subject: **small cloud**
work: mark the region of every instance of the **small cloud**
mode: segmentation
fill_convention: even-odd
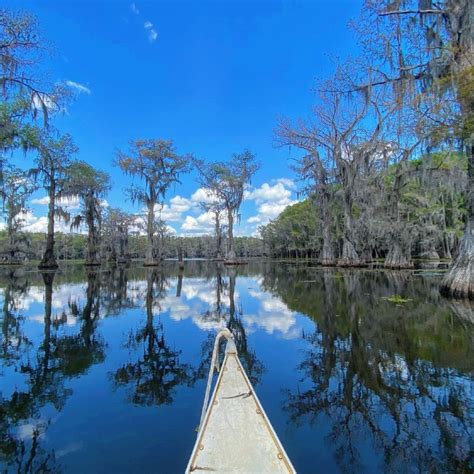
[[[149,21],[145,21],[144,26],[145,29],[149,29],[153,27],[153,23],[152,23]]]
[[[138,15],[140,14],[140,12],[135,3],[131,3],[130,5],[130,9],[133,14]]]
[[[148,36],[149,41],[152,43],[157,39],[158,35],[158,34],[152,27],[149,31]]]
[[[35,198],[31,200],[32,205],[33,204],[42,205],[48,205],[49,203],[49,196],[45,196],[41,198]]]
[[[87,87],[81,84],[74,81],[68,80],[66,80],[65,83],[69,87],[74,89],[81,93],[84,93],[91,94],[91,90]]]

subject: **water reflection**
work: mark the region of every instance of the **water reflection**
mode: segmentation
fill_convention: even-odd
[[[120,265],[92,271],[73,265],[55,273],[39,273],[31,269],[0,269],[1,318],[0,365],[0,470],[27,472],[104,472],[104,461],[113,472],[149,471],[156,468],[162,472],[183,472],[195,435],[215,332],[225,326],[233,331],[243,364],[299,472],[312,472],[315,456],[324,460],[325,471],[468,471],[473,468],[469,432],[472,428],[473,316],[472,304],[444,301],[437,292],[438,275],[430,271],[391,272],[380,270],[339,271],[292,264],[255,263],[235,269],[211,262],[186,262],[184,270],[169,262],[159,269]],[[383,298],[398,294],[407,299],[403,305]]]
[[[114,379],[116,386],[126,385],[131,391],[130,400],[134,403],[142,405],[154,405],[169,404],[173,402],[172,394],[175,387],[185,383],[189,384],[194,380],[191,366],[180,362],[179,357],[180,351],[172,350],[165,340],[163,325],[159,320],[160,306],[160,301],[166,297],[166,281],[162,272],[155,269],[148,269],[147,274],[147,283],[145,300],[146,308],[146,322],[144,327],[135,332],[131,332],[128,337],[127,348],[139,353],[138,359],[132,362],[127,362],[115,372]],[[156,312],[158,316],[158,322],[154,322]]]
[[[288,399],[285,407],[293,424],[330,425],[327,441],[335,452],[335,458],[341,471],[364,471],[367,467],[362,459],[364,450],[376,448],[379,453],[379,469],[386,471],[405,471],[407,466],[422,472],[468,471],[470,466],[469,406],[472,402],[472,384],[455,372],[472,365],[472,333],[465,332],[461,321],[455,318],[444,318],[430,305],[397,307],[380,299],[383,294],[413,294],[413,282],[409,273],[384,272],[376,279],[361,272],[339,272],[320,270],[321,278],[312,283],[300,274],[298,280],[285,279],[284,285],[274,276],[269,284],[277,290],[290,307],[306,313],[318,323],[313,333],[302,336],[310,344],[299,367],[305,389],[288,391]]]

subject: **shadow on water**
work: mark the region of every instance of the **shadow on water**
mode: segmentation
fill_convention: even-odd
[[[31,269],[0,269],[1,318],[0,365],[0,471],[33,472],[103,472],[105,464],[116,472],[139,469],[144,472],[155,466],[158,455],[162,472],[182,471],[192,448],[216,330],[227,327],[233,331],[242,364],[270,413],[299,472],[313,472],[314,458],[325,459],[325,472],[355,472],[376,471],[467,472],[473,468],[469,434],[472,429],[472,374],[474,367],[473,305],[443,299],[436,290],[440,275],[432,271],[336,270],[289,263],[254,262],[243,268],[227,268],[211,261],[186,262],[184,271],[174,262],[166,262],[160,269],[145,269],[136,265],[105,267],[89,271],[80,266],[67,266],[55,273],[40,273]],[[94,439],[99,429],[104,429],[104,440]]]

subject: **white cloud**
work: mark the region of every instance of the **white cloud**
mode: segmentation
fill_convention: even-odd
[[[32,205],[33,204],[42,205],[48,205],[50,200],[49,201],[49,196],[45,196],[41,198],[36,198],[31,200]]]
[[[65,84],[79,92],[88,93],[86,94],[91,94],[91,90],[87,87],[81,84],[74,81],[68,80],[67,81],[66,79]]]
[[[76,196],[66,197],[56,200],[57,205],[62,207],[68,210],[74,210],[79,209],[81,203],[79,197]],[[32,199],[31,202],[32,204],[43,205],[49,205],[49,196],[44,196],[44,197]],[[107,207],[109,203],[105,200],[102,200],[101,203],[102,206]]]
[[[292,179],[286,178],[277,178],[279,179],[275,179],[274,182],[279,183],[280,183],[284,186],[289,189],[294,190],[296,189],[296,185]]]
[[[138,15],[140,14],[140,12],[135,3],[131,3],[130,6],[130,10],[131,10],[133,14]]]
[[[149,29],[153,27],[153,24],[149,21],[145,21],[144,23],[144,27],[145,29]]]
[[[155,29],[151,28],[150,30],[149,28],[148,37],[149,41],[152,43],[157,39],[158,35],[158,34]]]
[[[157,205],[155,210],[160,216],[163,220],[171,222],[178,222],[182,221],[182,214],[192,209],[195,204],[190,200],[181,196],[177,195],[170,199],[169,204]]]
[[[291,195],[291,190],[287,189],[284,183],[278,181],[275,185],[271,185],[267,183],[263,183],[260,187],[253,190],[245,192],[245,200],[254,200],[259,203],[266,201],[279,201],[288,200]]]
[[[299,202],[291,199],[292,194],[292,190],[295,186],[292,180],[284,178],[279,179],[274,180],[274,184],[263,183],[260,187],[245,192],[245,200],[250,201],[255,201],[257,208],[257,215],[252,216],[247,219],[247,223],[252,224],[265,224],[270,220],[276,218],[288,206]]]
[[[216,201],[218,199],[217,198],[213,192],[209,189],[203,188],[198,188],[191,196],[191,200],[196,203],[203,203],[210,204]]]

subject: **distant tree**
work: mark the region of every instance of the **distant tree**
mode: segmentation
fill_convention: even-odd
[[[67,188],[68,195],[78,197],[81,202],[81,213],[75,216],[71,224],[71,229],[79,229],[82,223],[86,223],[88,230],[88,248],[86,260],[86,265],[100,265],[99,255],[100,245],[100,230],[102,218],[102,201],[110,187],[110,180],[109,175],[103,172],[95,170],[91,165],[81,161],[75,161],[69,166],[67,174],[68,181]]]
[[[130,259],[129,243],[131,227],[136,223],[137,217],[127,213],[118,208],[109,208],[106,213],[105,221],[103,227],[103,233],[105,240],[107,258],[111,261],[115,262],[124,263]]]
[[[3,203],[2,211],[6,221],[7,236],[8,240],[4,255],[6,263],[15,264],[22,262],[26,253],[28,238],[20,232],[24,224],[24,215],[27,211],[27,200],[35,188],[27,173],[11,165],[3,168],[3,185],[0,193],[0,197]]]
[[[49,199],[48,208],[48,226],[45,251],[38,268],[57,268],[57,263],[54,250],[55,240],[54,241],[55,229],[55,217],[63,218],[67,221],[70,216],[61,205],[61,201],[69,197],[68,190],[68,172],[71,162],[70,157],[78,151],[70,135],[66,134],[56,138],[52,135],[46,135],[41,138],[38,146],[39,152],[36,162],[36,167],[31,170],[32,175],[41,185],[46,191]]]
[[[255,161],[255,156],[247,150],[242,153],[233,155],[231,160],[227,162],[217,162],[208,164],[200,160],[196,160],[196,165],[200,173],[200,182],[204,188],[209,190],[211,194],[216,196],[218,201],[222,202],[227,214],[228,228],[228,247],[226,259],[230,263],[235,262],[237,256],[235,250],[233,227],[235,218],[240,219],[239,211],[244,195],[245,186],[250,182],[252,177],[260,166]]]
[[[211,215],[214,222],[215,244],[215,257],[218,261],[222,259],[222,243],[223,239],[222,236],[224,229],[224,225],[222,224],[223,216],[225,209],[225,205],[223,200],[209,190],[205,190],[205,195],[200,203],[200,206],[203,210]],[[206,172],[206,166],[198,168],[201,173],[201,168],[203,173]],[[205,181],[207,176],[201,176],[200,180]]]
[[[144,265],[151,266],[160,264],[161,256],[159,244],[159,238],[162,232],[158,232],[163,226],[156,218],[156,208],[165,197],[167,192],[172,185],[179,182],[180,175],[188,171],[191,159],[190,155],[178,155],[175,150],[172,141],[158,139],[138,140],[131,143],[130,149],[127,153],[119,151],[117,155],[117,162],[123,172],[142,181],[142,185],[132,185],[128,190],[132,201],[144,204],[147,208],[146,225],[147,247]]]

